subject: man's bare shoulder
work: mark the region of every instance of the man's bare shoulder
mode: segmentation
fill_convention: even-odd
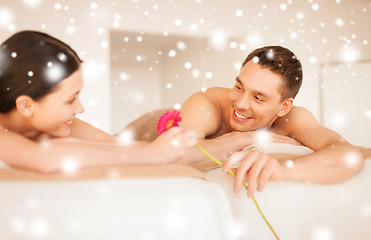
[[[204,92],[198,92],[194,94],[186,100],[183,104],[181,109],[182,113],[182,119],[181,126],[186,128],[190,128],[196,130],[197,136],[204,137],[213,135],[219,131],[222,125],[222,114],[224,107],[223,102],[226,102],[225,99],[228,95],[228,89],[222,88],[211,88]]]
[[[293,106],[291,110],[284,116],[277,119],[274,124],[274,132],[285,135],[289,135],[294,134],[298,128],[304,128],[310,126],[318,125],[319,123],[318,122],[310,111],[305,108],[297,106]]]
[[[211,87],[213,88],[208,88],[206,92],[205,90],[205,94],[216,97],[219,96],[223,96],[227,93],[228,94],[231,89],[230,88],[216,87]]]
[[[230,89],[226,88],[216,87],[213,88],[210,88],[205,91],[201,91],[193,94],[185,101],[184,105],[192,103],[201,106],[205,104],[207,104],[209,108],[211,103],[211,105],[212,105],[219,110],[220,108],[220,104],[224,102],[228,96],[229,92]]]
[[[231,89],[227,88],[218,87],[208,88],[207,90],[204,94],[215,104],[219,107],[217,108],[223,109],[225,104],[229,102],[229,94]]]
[[[317,122],[317,121],[313,115],[308,109],[301,107],[297,106],[293,106],[289,113],[287,115],[288,121],[297,122],[299,123],[305,121],[303,122],[309,123],[313,122]]]

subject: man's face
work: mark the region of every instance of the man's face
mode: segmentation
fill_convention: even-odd
[[[232,131],[248,131],[271,126],[272,124],[278,117],[282,107],[281,95],[280,91],[282,84],[282,78],[277,74],[272,72],[268,69],[262,68],[259,64],[249,60],[242,69],[239,75],[236,79],[236,85],[231,89],[230,96],[230,126]]]

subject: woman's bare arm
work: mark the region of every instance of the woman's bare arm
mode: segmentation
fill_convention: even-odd
[[[0,127],[0,158],[7,164],[12,167],[44,173],[48,173],[64,171],[66,167],[68,168],[71,164],[77,168],[83,168],[118,165],[139,165],[169,163],[184,156],[185,149],[196,144],[190,133],[178,128],[173,128],[163,134],[152,143],[134,142],[139,144],[135,144],[121,143],[118,141],[105,142],[80,139],[73,137],[51,139],[38,142],[33,141],[17,133],[12,132]],[[180,144],[172,144],[174,139]]]

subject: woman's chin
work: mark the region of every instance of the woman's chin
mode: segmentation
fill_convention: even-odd
[[[63,129],[60,129],[56,131],[49,133],[49,135],[56,138],[65,137],[69,137],[71,132],[71,129],[69,128],[64,127]]]

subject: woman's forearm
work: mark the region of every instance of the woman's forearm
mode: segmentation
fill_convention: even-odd
[[[138,143],[131,145],[124,145],[117,142],[108,142],[106,143],[80,140],[78,139],[57,139],[40,144],[35,150],[33,156],[25,156],[28,162],[28,163],[23,162],[19,165],[14,167],[27,169],[43,173],[48,173],[68,171],[77,170],[81,168],[86,168],[117,165],[141,165],[150,164],[153,159],[150,155],[149,143]]]

